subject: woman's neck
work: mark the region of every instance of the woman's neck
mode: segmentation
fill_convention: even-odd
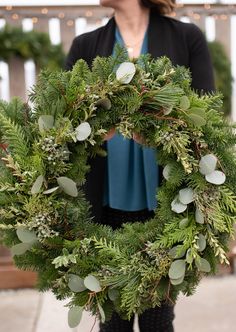
[[[134,39],[140,37],[138,36],[143,35],[143,32],[146,31],[148,25],[149,19],[149,9],[147,8],[141,7],[141,6],[137,4],[136,6],[132,5],[131,8],[120,8],[115,10],[115,20],[118,27],[123,36],[125,34],[133,38]]]
[[[140,55],[143,39],[145,35],[149,21],[149,9],[144,8],[137,4],[137,6],[133,6],[130,8],[120,8],[115,10],[115,20],[124,41],[126,47],[131,58],[136,58]]]

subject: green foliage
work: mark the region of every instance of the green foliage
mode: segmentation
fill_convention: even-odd
[[[7,142],[8,146],[11,151],[12,155],[17,159],[15,160],[20,160],[24,161],[26,157],[27,158],[29,151],[27,144],[27,142],[24,131],[23,130],[18,124],[13,122],[8,118],[2,114],[0,114],[0,122],[1,130],[3,134],[3,142]]]
[[[232,86],[232,82],[233,80],[231,72],[231,65],[230,61],[222,44],[216,41],[208,43],[208,45],[212,60],[214,71],[216,87],[223,95],[223,110],[225,115],[229,116],[231,113],[231,106]]]
[[[226,121],[220,111],[222,104],[220,94],[198,96],[191,88],[189,71],[181,67],[174,67],[166,56],[154,61],[147,54],[126,67],[135,67],[136,71],[130,83],[126,85],[115,72],[122,61],[128,61],[126,53],[117,47],[117,57],[96,58],[91,71],[83,60],[79,61],[70,72],[42,71],[30,97],[33,104],[33,110],[15,98],[10,104],[0,102],[1,161],[0,166],[0,218],[1,240],[8,246],[27,247],[25,253],[14,257],[18,268],[36,270],[39,274],[38,287],[42,291],[51,289],[58,299],[70,298],[69,307],[82,307],[97,315],[110,317],[113,309],[128,319],[135,312],[140,313],[149,308],[158,306],[164,299],[174,303],[180,291],[188,295],[193,293],[203,274],[214,273],[219,262],[227,262],[226,252],[228,240],[233,234],[236,211],[236,182],[235,128]],[[152,219],[144,223],[125,223],[121,229],[114,231],[109,227],[94,223],[89,203],[85,198],[83,191],[90,161],[95,155],[103,155],[104,134],[113,126],[126,137],[132,137],[134,132],[143,136],[143,144],[156,149],[158,163],[164,167],[165,178],[157,192],[158,206]],[[208,154],[215,162],[213,172],[217,171],[226,176],[226,181],[218,185],[208,182],[206,172],[211,167],[200,168],[201,158]],[[183,191],[187,196],[187,203],[183,199]],[[23,242],[33,240],[28,246]]]
[[[64,59],[64,54],[61,45],[52,45],[49,38],[48,34],[36,31],[24,32],[22,28],[15,27],[11,26],[5,26],[0,32],[0,44],[1,42],[0,59],[5,61],[9,61],[12,56],[16,56],[21,58],[25,60],[31,59],[35,61],[36,65],[40,68],[48,67],[52,70],[58,69],[63,67]]]

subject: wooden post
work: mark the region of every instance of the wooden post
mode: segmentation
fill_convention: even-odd
[[[230,19],[226,16],[220,15],[219,16],[217,20],[216,18],[216,41],[219,41],[224,47],[227,54],[230,60],[231,54],[231,30]]]
[[[24,61],[21,59],[17,57],[13,57],[9,62],[9,79],[10,91],[10,95],[11,99],[14,96],[18,96],[24,99],[25,100],[26,99],[25,82],[25,78]]]
[[[26,288],[35,286],[37,278],[37,274],[33,272],[18,270],[14,265],[10,251],[6,248],[2,246],[0,246],[0,289],[7,289]]]
[[[61,41],[65,52],[68,53],[69,50],[73,40],[75,36],[75,21],[73,20],[62,20],[60,21],[61,37]]]
[[[193,22],[195,24],[205,33],[206,29],[205,22],[206,17],[205,15],[201,15],[200,18],[194,19]]]
[[[42,32],[49,33],[49,25],[48,18],[46,17],[42,17],[41,19],[41,16],[38,20],[38,22],[34,24],[34,30],[36,30]]]

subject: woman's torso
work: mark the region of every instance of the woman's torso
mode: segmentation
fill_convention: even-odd
[[[213,72],[206,42],[202,33],[199,28],[192,24],[183,23],[171,18],[152,13],[150,13],[150,20],[147,32],[148,40],[148,52],[155,58],[162,56],[166,56],[170,58],[174,65],[183,65],[189,68],[192,74],[192,87],[197,90],[203,90],[206,92],[214,90]],[[93,59],[97,56],[108,56],[112,54],[115,41],[115,35],[116,25],[113,17],[107,25],[98,29],[75,38],[66,61],[66,69],[71,69],[75,62],[79,59],[84,59],[91,67]],[[106,171],[106,158],[98,156],[90,160],[91,169],[87,176],[85,188],[86,197],[91,202],[91,214],[95,217],[95,221],[99,221],[101,217],[103,202],[104,182]],[[108,148],[105,142],[103,148]]]

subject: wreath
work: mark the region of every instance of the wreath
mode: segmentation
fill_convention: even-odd
[[[64,53],[61,45],[52,45],[52,44],[47,33],[32,30],[26,32],[21,28],[11,26],[7,26],[0,30],[0,42],[1,46],[0,55],[0,59],[8,62],[12,56],[16,56],[21,58],[25,60],[34,60],[35,64],[40,68],[46,67],[46,66],[52,70],[64,67],[63,66],[64,60]]]
[[[103,321],[109,319],[114,309],[128,319],[134,313],[140,313],[148,308],[158,306],[164,299],[174,303],[180,291],[187,295],[192,294],[203,275],[215,273],[218,263],[228,263],[226,254],[228,239],[233,236],[236,211],[236,158],[234,146],[236,142],[234,127],[224,119],[221,112],[222,103],[220,94],[198,94],[192,90],[190,73],[186,68],[172,65],[168,58],[162,57],[156,60],[145,54],[132,63],[127,58],[126,52],[118,47],[115,57],[96,57],[91,70],[83,60],[79,60],[70,72],[42,72],[36,85],[30,95],[32,108],[15,98],[9,104],[1,103],[0,121],[2,150],[0,179],[1,227],[5,244],[11,247],[16,264],[20,268],[38,271],[38,288],[42,291],[51,289],[58,299],[70,298],[68,316],[70,328],[79,324],[83,310],[89,310]],[[89,170],[88,158],[107,154],[102,147],[105,134],[113,127],[127,138],[131,138],[133,133],[137,133],[143,137],[144,145],[158,149],[158,163],[163,166],[163,182],[157,193],[158,205],[153,218],[147,222],[125,223],[121,229],[113,231],[110,227],[95,223],[90,213],[90,207],[83,192],[86,174]]]

